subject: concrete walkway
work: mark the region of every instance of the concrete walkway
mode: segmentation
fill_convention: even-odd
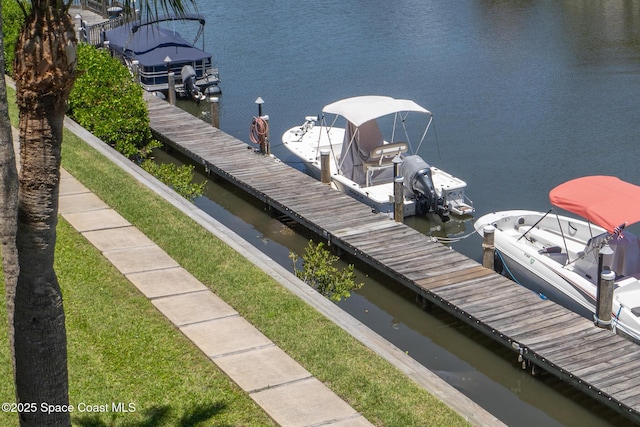
[[[211,292],[134,227],[69,174],[62,169],[59,213],[74,227],[97,246],[108,259],[122,261],[127,267],[123,274],[197,345],[203,344],[202,350],[244,390],[281,426],[371,426],[369,422],[329,390],[242,318],[230,307]],[[153,191],[233,249],[240,253],[291,292],[321,313],[433,395],[455,410],[472,425],[487,427],[506,427],[501,421],[404,352],[334,304],[226,227],[147,173],[73,121],[67,118],[64,125],[99,153],[138,181]],[[218,321],[226,321],[226,325],[243,323],[244,331],[251,330],[252,338],[261,337],[263,344],[232,349],[206,346],[207,341],[218,343],[218,339],[211,327]],[[134,267],[124,254],[135,256],[145,247],[168,263],[162,266],[153,256],[137,259]],[[18,131],[13,128],[14,148],[18,159]],[[204,304],[207,314],[200,308],[191,303]],[[7,77],[7,85],[15,89],[13,81]],[[240,336],[233,336],[230,341],[240,341]],[[313,399],[301,400],[306,396],[313,396]],[[146,267],[140,269],[144,258]]]
[[[69,174],[62,170],[59,213],[90,242],[124,275],[183,333],[281,426],[372,426],[369,422],[244,319],[234,310],[179,265],[153,242]]]
[[[182,197],[99,139],[67,117],[65,127],[82,139],[91,147],[143,185],[147,187],[237,252],[241,253],[245,258],[269,275],[282,286],[321,313],[356,339],[394,366],[419,385],[449,406],[473,425],[487,427],[504,427],[505,424],[401,350],[320,294],[283,267],[273,261],[266,255],[193,204]],[[168,296],[161,281],[152,286],[161,295]],[[346,422],[356,424],[363,420],[359,417]],[[162,275],[168,273],[160,271],[155,274]],[[135,277],[135,273],[130,273],[129,277]]]

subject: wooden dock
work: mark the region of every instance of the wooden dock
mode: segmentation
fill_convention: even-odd
[[[606,330],[596,328],[592,322],[552,302],[540,299],[537,295],[405,225],[391,220],[385,215],[372,213],[369,207],[270,157],[258,154],[246,144],[156,97],[146,94],[152,131],[159,140],[204,166],[206,170],[223,178],[347,252],[413,291],[425,301],[436,305],[517,353],[528,366],[540,368],[560,378],[582,392],[635,422],[640,424],[640,347]]]

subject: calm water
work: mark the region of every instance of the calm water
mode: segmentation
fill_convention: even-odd
[[[559,1],[489,0],[444,2],[427,0],[367,1],[284,2],[248,0],[239,7],[236,1],[200,2],[199,11],[207,16],[206,44],[221,72],[220,128],[246,142],[252,117],[257,114],[256,97],[264,98],[264,113],[270,116],[272,152],[295,167],[300,167],[280,144],[280,137],[287,128],[301,123],[305,115],[318,114],[325,104],[351,95],[378,94],[411,98],[434,112],[437,138],[420,153],[426,160],[468,181],[467,194],[474,200],[478,216],[490,211],[516,208],[547,210],[549,188],[581,175],[610,174],[640,184],[637,174],[640,90],[640,1]],[[374,277],[367,277],[367,286],[342,306],[510,425],[527,426],[552,425],[621,425],[621,421],[589,402],[574,396],[551,378],[536,379],[518,369],[514,357],[443,315],[423,313],[402,292]],[[242,206],[249,203],[224,187],[209,185],[210,195],[197,202],[249,239],[265,247],[280,263],[287,263],[288,246],[301,251],[307,241],[270,217]],[[409,224],[421,230],[460,236],[472,232],[471,222],[447,224],[410,219]],[[452,246],[471,258],[480,259],[480,238],[473,236]]]

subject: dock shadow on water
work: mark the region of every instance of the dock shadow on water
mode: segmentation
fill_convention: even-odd
[[[364,282],[365,286],[338,304],[339,306],[404,351],[507,424],[522,426],[585,426],[632,426],[628,420],[579,393],[571,387],[548,374],[534,376],[528,371],[522,369],[516,354],[437,308],[421,305],[411,291],[376,272],[361,262],[343,254],[340,268],[353,263],[356,268],[356,280]],[[270,212],[266,205],[220,179],[211,179],[198,166],[196,180],[207,182],[205,195],[195,201],[196,205],[264,252],[281,265],[291,271],[290,251],[302,254],[310,239],[320,241],[318,237],[291,220]],[[468,234],[468,220],[444,225],[436,219],[431,221],[417,221],[423,232],[433,233],[439,237],[458,237]],[[189,161],[178,154],[159,151],[155,153],[156,161],[180,163]]]

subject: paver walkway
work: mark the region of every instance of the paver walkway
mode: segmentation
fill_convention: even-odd
[[[69,174],[62,170],[59,213],[88,240],[124,275],[175,325],[242,389],[247,392],[280,426],[372,426],[368,421],[307,371],[243,318],[231,307],[214,294],[162,250],[158,246]]]
[[[505,427],[504,423],[401,350],[383,338],[357,319],[345,312],[257,249],[207,214],[161,183],[70,119],[65,119],[65,127],[82,139],[91,147],[119,167],[133,178],[153,191],[159,196],[191,218],[230,247],[240,253],[250,262],[262,269],[282,286],[328,318],[360,342],[393,365],[416,383],[451,407],[473,425],[487,427]],[[160,270],[128,274],[134,280],[137,274],[144,275],[152,285],[148,290],[150,299],[171,294],[174,280],[170,276],[179,270]],[[350,425],[367,424],[361,416],[344,421]],[[188,289],[194,283],[183,279],[182,286]],[[219,364],[225,362],[218,359]]]

